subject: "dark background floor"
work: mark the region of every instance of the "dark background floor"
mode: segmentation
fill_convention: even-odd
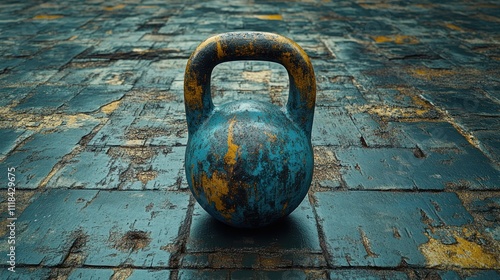
[[[112,1],[4,1],[0,2],[0,172],[2,181],[0,243],[1,279],[225,279],[500,279],[500,151],[500,4],[496,1],[249,1]],[[192,198],[182,169],[187,135],[183,98],[183,76],[187,59],[197,45],[212,34],[243,30],[274,32],[289,37],[305,49],[315,68],[318,90],[312,141],[315,153],[315,169],[311,190],[301,206],[285,220],[261,231],[234,230],[211,219]],[[285,68],[273,63],[246,61],[218,65],[211,78],[215,105],[236,99],[247,98],[283,105],[287,98],[288,80]],[[8,271],[9,235],[9,218],[15,218],[16,273]],[[16,178],[15,212],[8,211],[8,168],[16,168],[10,178]]]

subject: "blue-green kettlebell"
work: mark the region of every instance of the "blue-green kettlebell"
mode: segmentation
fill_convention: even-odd
[[[184,93],[188,132],[188,141],[185,158],[185,172],[190,189],[198,202],[210,215],[229,225],[242,228],[255,228],[268,225],[289,214],[297,208],[308,192],[313,174],[313,151],[311,143],[311,134],[315,105],[316,87],[314,71],[308,56],[301,47],[291,40],[277,34],[258,32],[236,32],[217,35],[206,40],[197,47],[187,63],[184,84]],[[217,107],[213,105],[210,89],[211,74],[214,67],[221,63],[238,60],[259,60],[277,62],[285,67],[289,75],[290,91],[286,107],[280,108],[270,103],[247,100],[230,102]]]

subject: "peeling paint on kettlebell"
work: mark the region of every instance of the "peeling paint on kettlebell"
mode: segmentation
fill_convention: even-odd
[[[311,144],[311,133],[314,111],[316,85],[313,68],[305,52],[291,40],[276,34],[257,32],[222,33],[201,43],[191,56],[186,68],[184,94],[189,136],[186,150],[185,167],[188,184],[195,198],[208,213],[217,219],[229,225],[244,228],[254,228],[268,225],[289,214],[298,206],[308,192],[312,178],[313,168],[313,152]],[[289,74],[290,92],[286,108],[281,108],[269,103],[247,100],[231,102],[214,108],[210,92],[210,78],[213,68],[219,63],[236,60],[261,60],[277,62],[285,66]]]

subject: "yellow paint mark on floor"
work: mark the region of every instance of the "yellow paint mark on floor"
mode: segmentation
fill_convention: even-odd
[[[150,161],[156,154],[156,152],[150,147],[122,147],[124,148],[113,151],[115,156],[120,157],[122,157],[125,153],[128,159],[128,160],[135,164],[144,164],[150,162]]]
[[[436,4],[426,3],[423,4],[421,3],[417,4],[412,5],[418,8],[428,9],[435,8],[436,6]]]
[[[116,110],[119,106],[121,102],[122,101],[119,100],[112,102],[102,107],[101,108],[101,112],[105,113],[106,114],[110,114]]]
[[[265,70],[261,71],[254,72],[248,71],[246,71],[242,73],[243,78],[250,81],[261,83],[269,83],[271,78],[272,71],[270,70]]]
[[[140,54],[144,54],[150,52],[150,50],[141,48],[134,48],[133,47],[132,52]]]
[[[114,271],[114,272],[110,279],[111,280],[125,280],[129,278],[132,274],[133,273],[133,269],[129,268],[116,268],[112,270]]]
[[[59,165],[55,165],[57,166],[54,166],[47,176],[40,182],[40,188],[45,188],[45,187],[55,174],[60,170],[60,166]]]
[[[137,179],[143,183],[144,184],[145,184],[149,181],[153,180],[158,176],[158,172],[157,172],[153,170],[149,170],[147,171],[142,171],[137,174]]]
[[[126,5],[124,4],[117,4],[119,5],[112,6],[108,6],[103,8],[103,10],[108,11],[113,11],[122,9],[126,7]]]
[[[107,84],[112,85],[121,85],[125,82],[125,78],[122,75],[118,74],[114,74],[111,78],[105,81]]]
[[[67,115],[65,119],[64,120],[67,127],[72,128],[77,128],[82,126],[82,122],[92,119],[92,117],[88,115],[84,114],[78,114],[76,115]]]
[[[423,79],[431,80],[435,78],[454,75],[457,74],[455,71],[446,69],[434,69],[428,68],[422,67],[424,68],[415,68],[410,70],[410,74],[411,74],[415,77]]]
[[[144,146],[145,142],[145,140],[143,139],[127,139],[124,145],[124,146],[129,147]]]
[[[475,4],[470,6],[469,8],[476,9],[480,8],[483,9],[491,8],[492,9],[499,9],[500,7],[500,5],[499,4],[491,3],[475,3]]]
[[[222,268],[226,269],[229,267],[233,267],[242,266],[244,262],[243,260],[244,254],[244,253],[237,254],[229,253],[223,251],[221,252],[215,252],[208,255],[208,262],[209,266],[215,268],[215,269]]]
[[[15,194],[16,203],[15,208],[16,217],[20,215],[30,203],[31,199],[36,192],[37,191],[28,191],[22,190],[24,191],[17,191]],[[4,237],[8,232],[9,228],[6,226],[13,221],[6,219],[2,219],[0,222],[0,237]],[[7,201],[0,206],[0,213],[6,213],[8,209],[7,208]],[[6,242],[1,242],[4,244],[0,244],[0,248],[5,251],[10,245]]]
[[[388,105],[382,104],[369,104],[365,105],[348,107],[349,111],[354,113],[359,112],[366,112],[373,115],[376,115],[382,118],[404,118],[402,119],[411,118],[422,118],[426,116],[424,115],[430,111],[426,108],[402,107]]]
[[[259,257],[259,263],[261,267],[266,268],[274,268],[279,267],[279,266],[282,262],[282,260],[280,256],[268,255],[263,255]]]
[[[159,6],[151,5],[140,5],[142,6],[137,6],[138,9],[160,9],[160,7]]]
[[[254,15],[254,17],[262,20],[283,20],[283,17],[279,14],[270,14],[268,15]]]
[[[452,30],[459,31],[463,32],[464,30],[458,26],[454,24],[450,23],[446,23],[445,26],[450,29]]]
[[[417,44],[420,42],[419,41],[416,37],[412,36],[402,35],[395,35],[391,36],[372,36],[372,39],[377,43],[387,43],[406,44]]]
[[[364,9],[383,9],[387,10],[390,9],[394,9],[394,6],[390,4],[386,3],[359,3],[360,6]]]
[[[476,15],[473,17],[479,18],[479,19],[491,22],[500,22],[500,17],[489,15],[480,13]]]
[[[427,265],[431,267],[449,267],[472,268],[479,268],[498,269],[500,265],[498,258],[499,257],[485,251],[482,246],[474,242],[469,241],[457,235],[453,235],[457,242],[453,244],[443,244],[438,240],[430,237],[428,242],[420,246],[420,250],[425,257],[427,262]]]
[[[449,117],[449,121],[462,136],[473,146],[481,150],[479,142],[471,132],[465,130],[464,128],[457,124],[457,123],[453,118]]]
[[[95,118],[86,114],[69,115],[58,113],[47,115],[20,112],[13,110],[9,107],[2,107],[0,110],[0,115],[7,117],[0,119],[0,128],[21,128],[34,131],[49,130],[59,127],[72,128],[77,128],[82,126],[89,120],[94,120]]]
[[[63,15],[47,14],[40,14],[42,15],[37,15],[34,17],[32,18],[35,20],[52,20],[59,19],[64,17]]]

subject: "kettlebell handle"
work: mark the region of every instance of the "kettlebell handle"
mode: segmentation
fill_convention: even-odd
[[[217,65],[224,62],[243,60],[258,60],[275,62],[284,66],[288,72],[290,85],[289,95],[286,107],[288,116],[305,131],[306,135],[310,139],[314,114],[316,94],[316,85],[314,71],[308,56],[302,48],[292,40],[277,34],[261,32],[232,32],[217,35],[209,38],[200,44],[195,50],[189,59],[186,67],[184,83],[184,97],[189,133],[194,133],[203,122],[211,113],[214,107],[211,96],[210,86],[212,69]]]

